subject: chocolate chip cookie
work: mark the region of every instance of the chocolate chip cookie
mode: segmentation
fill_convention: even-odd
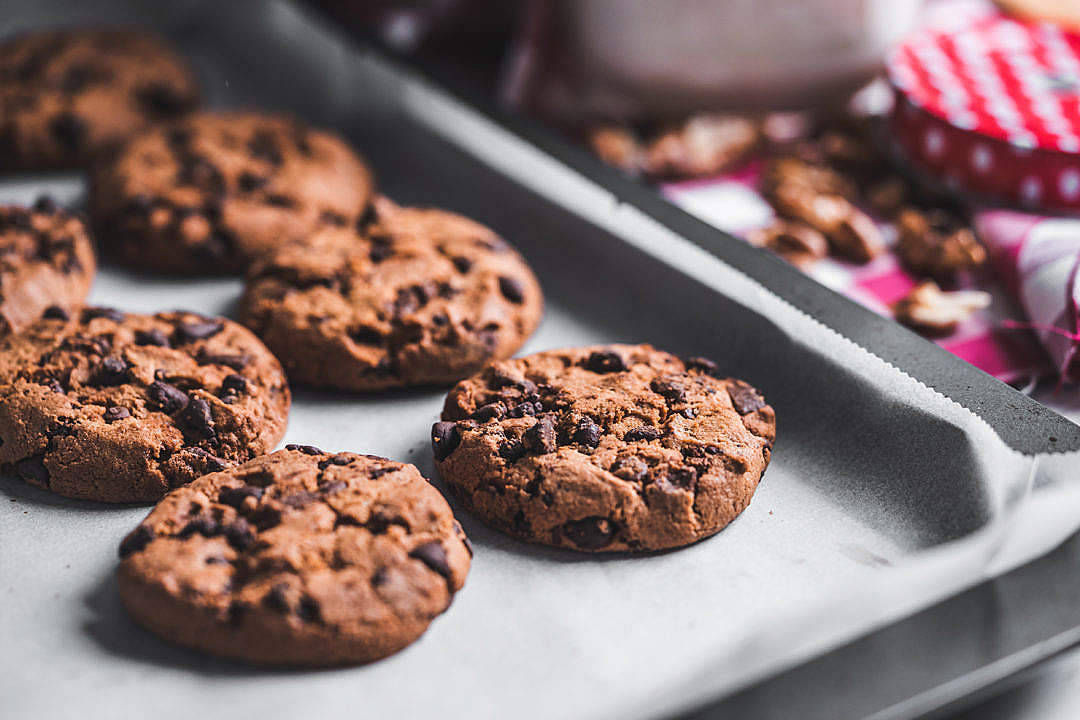
[[[71,313],[56,307],[23,333],[0,340],[0,462],[6,472],[63,496],[108,502],[148,502],[208,472],[221,470],[270,450],[283,436],[291,396],[280,364],[248,330],[230,321],[181,312],[146,315],[126,314],[107,308],[90,307]]]
[[[154,123],[176,118],[192,110],[199,102],[197,83],[182,61],[153,36],[128,29],[34,31],[0,44],[0,168],[30,170],[81,168],[124,141],[130,134]]]
[[[56,314],[68,312],[82,303],[90,290],[96,269],[95,259],[86,227],[80,218],[58,207],[48,197],[42,197],[30,208],[0,205],[0,335],[21,332],[45,313]]]
[[[385,198],[377,198],[372,215],[360,227],[328,228],[301,244],[284,248],[271,259],[252,268],[241,305],[241,317],[283,361],[291,380],[317,386],[366,391],[423,384],[453,382],[479,370],[490,360],[511,356],[537,327],[544,303],[537,280],[521,256],[491,230],[461,216],[438,210],[399,207]]]
[[[465,506],[496,528],[524,540],[587,551],[649,551],[684,546],[716,533],[734,519],[748,504],[769,462],[775,431],[775,413],[755,389],[741,380],[715,377],[716,365],[703,358],[683,359],[647,346],[614,345],[550,351],[497,363],[455,386],[446,399],[441,422],[434,424],[432,438],[437,468]]]
[[[119,590],[123,602],[136,621],[167,640],[215,654],[262,664],[330,666],[374,661],[398,651],[419,638],[463,586],[470,566],[471,547],[443,497],[410,465],[353,453],[328,454],[312,447],[288,445],[286,449],[201,478],[168,494],[120,546]]]
[[[196,114],[175,123],[151,129],[133,138],[113,160],[97,167],[91,183],[91,214],[106,251],[126,263],[143,269],[171,273],[206,274],[241,272],[254,259],[290,240],[302,239],[322,226],[350,226],[363,214],[372,193],[372,178],[367,168],[341,139],[287,117],[240,112]]]

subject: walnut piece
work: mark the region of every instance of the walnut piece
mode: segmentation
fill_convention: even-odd
[[[826,239],[820,232],[801,222],[777,219],[769,226],[755,230],[747,235],[747,241],[752,245],[769,250],[795,266],[802,268],[826,256],[828,251],[828,244]]]
[[[988,255],[977,239],[972,229],[964,224],[960,219],[942,210],[921,211],[909,208],[902,211],[897,219],[898,239],[896,251],[904,265],[913,272],[940,279],[948,278],[960,271],[971,269],[984,263]]]
[[[894,317],[900,322],[922,333],[933,336],[943,336],[952,333],[960,323],[968,319],[978,310],[988,307],[991,302],[991,295],[981,291],[965,291],[945,292],[934,282],[929,280],[921,283],[911,290],[907,296],[893,306]]]
[[[647,145],[643,162],[645,173],[652,177],[700,177],[718,174],[730,168],[745,158],[747,154],[757,146],[761,138],[760,123],[741,116],[706,114],[692,117],[682,125],[663,132]]]

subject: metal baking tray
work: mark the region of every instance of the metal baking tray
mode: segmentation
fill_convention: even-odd
[[[0,487],[0,717],[114,717],[184,717],[339,717],[392,713],[397,717],[654,718],[677,714],[824,717],[912,717],[950,705],[1070,643],[1080,612],[1064,601],[1043,617],[1022,602],[1076,589],[1062,569],[1072,561],[1072,541],[1047,555],[1080,525],[1080,493],[1069,480],[1080,444],[1080,428],[893,324],[865,312],[780,263],[704,225],[537,129],[376,50],[360,44],[311,8],[286,2],[48,2],[5,3],[3,33],[40,25],[130,21],[158,28],[192,59],[212,105],[282,109],[344,134],[373,164],[382,191],[401,202],[447,207],[488,223],[521,249],[537,271],[549,300],[544,322],[523,351],[606,341],[646,341],[679,353],[712,356],[725,371],[755,383],[778,411],[779,437],[768,473],[749,509],[720,535],[683,550],[644,556],[591,557],[518,543],[489,530],[455,507],[478,552],[465,589],[418,643],[389,659],[366,667],[320,672],[268,672],[171,647],[133,625],[120,608],[113,581],[116,543],[148,510],[65,500],[4,477]],[[439,389],[367,395],[297,391],[286,440],[374,453],[414,463],[434,477],[427,432],[442,403]],[[104,267],[91,300],[138,312],[180,307],[229,315],[242,286],[238,279],[173,280]],[[0,201],[29,201],[43,191],[78,206],[85,190],[79,176],[0,178]]]

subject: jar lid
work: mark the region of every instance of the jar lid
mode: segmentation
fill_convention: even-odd
[[[902,155],[919,169],[926,171],[953,187],[1012,200],[1028,205],[1080,211],[1080,37],[1050,23],[1025,21],[1002,13],[989,2],[944,2],[926,26],[912,34],[892,52],[887,62],[889,77],[898,95],[891,119],[894,138]]]

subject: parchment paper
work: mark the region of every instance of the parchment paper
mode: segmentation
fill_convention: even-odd
[[[780,430],[772,464],[749,509],[723,533],[689,548],[650,556],[595,557],[529,546],[493,533],[455,506],[477,552],[466,587],[420,641],[388,660],[362,668],[313,672],[269,672],[172,648],[132,624],[120,609],[113,580],[118,540],[147,513],[147,507],[113,507],[63,500],[7,477],[0,480],[0,717],[221,718],[230,717],[649,718],[700,702],[842,642],[1047,550],[1073,531],[1080,520],[1080,495],[1068,478],[1077,457],[1026,457],[1008,450],[982,420],[866,352],[720,262],[422,86],[398,77],[374,59],[361,60],[286,3],[203,4],[198,13],[153,15],[196,61],[215,103],[284,107],[345,133],[373,162],[383,190],[397,199],[454,208],[490,224],[523,250],[536,269],[550,300],[544,323],[523,351],[603,341],[649,341],[676,352],[711,355],[725,370],[754,382],[777,409]],[[443,394],[430,391],[368,396],[298,391],[286,441],[381,454],[433,471],[427,438]],[[242,286],[240,280],[163,280],[106,268],[97,282],[92,300],[133,311],[185,308],[227,315]],[[77,204],[83,188],[76,177],[0,182],[0,201],[31,201],[42,189]],[[519,189],[484,165],[497,166],[544,197]],[[141,7],[126,3],[115,12],[129,17]]]

